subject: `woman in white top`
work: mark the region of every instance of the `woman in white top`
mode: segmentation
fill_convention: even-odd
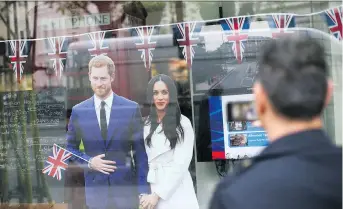
[[[193,129],[189,119],[181,114],[177,98],[177,91],[173,80],[165,75],[161,74],[152,78],[148,85],[147,92],[147,96],[150,107],[150,115],[145,119],[144,136],[149,164],[149,170],[147,179],[151,186],[152,194],[141,197],[141,204],[143,208],[170,209],[198,209],[199,207],[190,173],[188,169],[192,158],[194,141],[195,139]]]

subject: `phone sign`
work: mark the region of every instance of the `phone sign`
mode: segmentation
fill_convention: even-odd
[[[41,20],[39,24],[38,25],[42,27],[46,30],[61,29],[66,29],[79,28],[97,26],[105,25],[109,25],[111,22],[111,18],[109,13],[102,13],[98,14],[94,14],[81,16],[75,16],[63,18],[49,18]]]

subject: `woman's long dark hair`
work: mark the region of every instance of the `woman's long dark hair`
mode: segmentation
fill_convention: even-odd
[[[153,98],[153,90],[155,82],[161,81],[165,83],[168,89],[169,93],[169,103],[166,109],[166,113],[161,122],[162,124],[162,130],[169,141],[171,149],[174,149],[177,143],[184,139],[184,131],[181,125],[181,113],[178,102],[177,91],[174,81],[168,76],[163,74],[159,74],[154,77],[149,81],[147,89],[147,103],[150,107],[150,112],[148,116],[145,121],[145,125],[150,125],[150,133],[146,138],[146,142],[149,147],[151,146],[151,137],[154,132],[158,126],[157,110],[154,103]]]

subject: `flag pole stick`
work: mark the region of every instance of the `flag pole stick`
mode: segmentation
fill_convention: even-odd
[[[89,163],[91,163],[89,161],[77,155],[72,152],[65,149],[58,145],[54,143],[54,145],[55,145],[61,149],[65,150],[65,151],[69,152],[73,155]]]

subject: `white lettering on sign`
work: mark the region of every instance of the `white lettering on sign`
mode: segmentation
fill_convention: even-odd
[[[74,16],[66,18],[60,18],[42,19],[38,25],[44,30],[64,29],[77,28],[87,27],[94,26],[109,25],[111,21],[110,14],[108,13],[103,13],[101,14],[96,14],[81,16]]]

